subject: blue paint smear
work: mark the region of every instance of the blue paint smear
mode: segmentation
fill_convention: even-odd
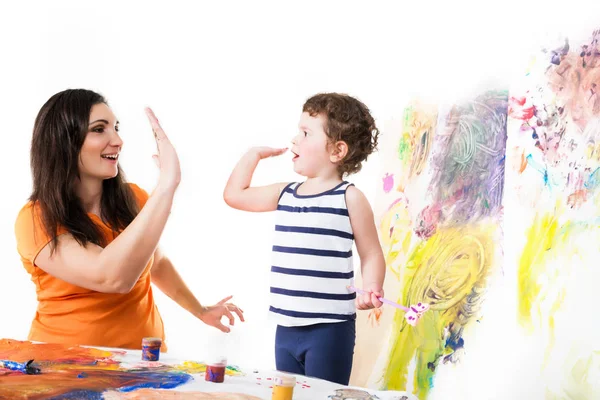
[[[101,392],[99,392],[88,390],[72,390],[74,391],[50,398],[49,400],[103,400],[104,398]]]
[[[589,190],[593,190],[597,189],[600,185],[600,167],[598,167],[595,171],[591,173],[587,180],[584,184],[584,187]]]
[[[150,381],[123,387],[116,389],[121,392],[130,392],[135,390],[144,388],[167,389],[171,389],[177,387],[186,383],[193,378],[191,375],[183,373],[157,372],[159,373],[151,372],[141,372],[134,375],[139,375],[140,378],[148,379]]]
[[[19,363],[14,361],[6,360],[0,360],[0,367],[3,368],[14,371],[17,371],[25,373],[26,367],[26,363]]]
[[[121,392],[132,392],[136,390],[145,388],[156,389],[172,389],[184,384],[193,379],[191,375],[181,372],[163,372],[132,371],[126,373],[133,379],[145,381],[127,386],[123,386],[119,388],[106,388],[99,391],[80,389],[82,390],[75,389],[67,393],[49,398],[48,400],[104,400],[103,392],[106,390],[115,390]]]
[[[544,178],[544,182],[547,186],[548,184],[548,172],[545,166],[543,166],[535,161],[533,159],[532,155],[530,154],[526,157],[527,163],[527,164],[531,166],[534,169],[542,174]]]
[[[458,338],[458,340],[454,340],[454,338],[450,337],[446,340],[446,347],[450,347],[453,351],[455,351],[459,349],[464,348],[464,339],[461,337]]]
[[[555,186],[557,181],[553,180],[551,181],[550,177],[548,173],[548,168],[547,170],[546,166],[542,165],[534,160],[533,161],[533,157],[530,153],[526,158],[527,164],[537,171],[541,174],[543,175],[544,184],[550,189],[552,189],[553,184]]]

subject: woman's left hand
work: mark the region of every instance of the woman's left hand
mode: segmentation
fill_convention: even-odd
[[[235,322],[235,319],[232,313],[237,314],[240,320],[244,323],[243,311],[233,303],[226,303],[234,296],[228,296],[217,303],[216,305],[204,307],[198,318],[202,320],[206,324],[214,327],[226,333],[230,332],[230,328],[222,324],[221,321],[222,317],[227,317],[229,320],[229,325],[233,326]]]

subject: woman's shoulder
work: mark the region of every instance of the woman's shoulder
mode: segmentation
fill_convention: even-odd
[[[30,261],[32,265],[35,258],[39,252],[52,238],[45,230],[42,218],[41,206],[37,203],[29,201],[20,210],[17,216],[14,227],[14,231],[17,244],[17,249],[21,257]],[[59,234],[64,232],[59,229]]]
[[[41,222],[41,209],[40,204],[36,202],[28,201],[20,210],[17,215],[15,223],[15,228],[22,225],[33,225]]]

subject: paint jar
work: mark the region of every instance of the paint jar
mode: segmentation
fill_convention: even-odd
[[[212,360],[212,362],[207,363],[205,375],[205,380],[211,382],[217,383],[221,383],[224,381],[226,366],[227,368],[227,359],[224,357],[217,357]]]
[[[296,384],[296,377],[288,375],[278,375],[274,380],[273,390],[272,395],[272,400],[292,400],[293,392],[294,388]]]
[[[147,361],[158,361],[160,356],[160,350],[162,343],[162,338],[148,337],[147,338],[143,338],[142,343],[142,360]]]

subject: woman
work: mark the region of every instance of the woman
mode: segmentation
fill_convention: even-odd
[[[151,110],[146,110],[158,146],[158,155],[154,156],[160,169],[158,183],[150,196],[136,185],[127,183],[118,161],[123,142],[119,135],[119,123],[102,96],[89,90],[77,89],[63,91],[52,96],[41,109],[35,121],[31,150],[33,189],[29,202],[20,211],[15,226],[18,250],[24,266],[36,286],[38,306],[29,335],[29,340],[45,342],[140,349],[143,337],[162,337],[165,351],[163,322],[154,301],[151,283],[200,320],[225,332],[230,330],[219,321],[225,316],[234,325],[233,311],[243,322],[243,312],[233,304],[227,303],[231,296],[210,307],[203,307],[186,286],[170,261],[157,246],[170,212],[175,191],[180,181],[180,167],[176,152]]]

